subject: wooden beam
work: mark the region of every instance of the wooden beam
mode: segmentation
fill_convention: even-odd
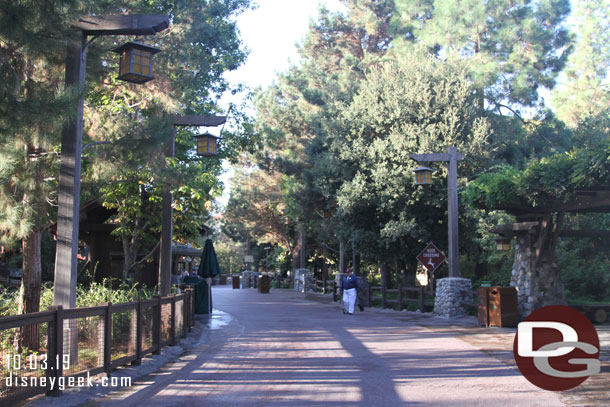
[[[162,15],[116,15],[100,17],[92,16],[82,17],[70,27],[73,29],[81,31],[86,35],[153,35],[169,27],[169,20],[168,16]]]
[[[172,116],[172,119],[174,126],[200,126],[213,127],[221,125],[225,123],[227,118],[226,116],[208,115],[184,115],[182,116]]]
[[[431,153],[429,154],[410,154],[409,157],[414,160],[420,162],[446,162],[450,161],[450,154],[446,153]],[[463,159],[465,155],[461,153],[457,153],[456,158],[458,161]]]
[[[573,212],[584,211],[592,211],[604,209],[605,211],[610,205],[610,193],[605,192],[603,193],[599,193],[594,196],[577,196],[573,199],[567,202],[553,201],[547,206],[554,211],[569,211]]]
[[[535,227],[539,226],[539,221],[532,221],[530,222],[519,222],[500,225],[492,230],[493,233],[504,234],[513,234],[516,232],[528,232],[532,231]]]
[[[523,216],[527,214],[532,215],[542,215],[553,212],[591,212],[610,213],[610,192],[606,191],[602,192],[598,192],[593,195],[578,195],[574,198],[566,202],[555,200],[551,200],[544,205],[533,207],[525,205],[521,206],[506,206],[494,209],[504,210],[509,213],[516,215]]]
[[[575,238],[610,238],[610,230],[595,230],[587,229],[585,230],[562,230],[558,233],[560,237]]]

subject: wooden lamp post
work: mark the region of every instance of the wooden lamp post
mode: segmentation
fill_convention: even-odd
[[[459,160],[463,159],[464,155],[457,152],[457,148],[453,146],[448,149],[447,153],[419,154],[410,154],[410,158],[418,162],[448,162],[448,251],[449,273],[449,277],[460,277],[459,266],[458,222],[458,205],[457,182],[457,164]],[[432,170],[426,167],[417,168],[416,177],[421,176],[422,183],[417,182],[418,185],[425,185],[431,183],[431,178],[425,183],[425,175],[418,174],[428,172],[430,175]]]
[[[77,259],[79,228],[80,186],[84,97],[81,97],[76,106],[74,117],[65,124],[62,133],[61,159],[59,181],[57,231],[57,244],[55,266],[54,297],[54,305],[72,308],[76,306]],[[84,95],[85,80],[86,50],[89,44],[87,40],[87,36],[118,35],[152,35],[169,27],[169,18],[164,15],[119,15],[103,17],[86,17],[73,24],[67,46],[65,84]]]
[[[158,280],[159,295],[164,296],[168,294],[171,286],[172,252],[173,220],[173,212],[172,205],[173,197],[169,186],[165,185],[163,190],[162,201],[162,223]],[[183,116],[172,116],[173,127],[174,126],[171,139],[168,144],[166,153],[166,157],[173,158],[175,153],[175,137],[176,127],[193,127],[197,126],[210,127],[220,126],[226,122],[226,116],[204,115],[185,115]],[[206,149],[200,155],[210,156],[216,154],[216,142],[212,146],[206,142]],[[211,138],[218,139],[210,134]]]

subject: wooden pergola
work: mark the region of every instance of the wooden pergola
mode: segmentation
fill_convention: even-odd
[[[608,188],[591,188],[577,190],[574,196],[567,201],[549,200],[538,206],[506,206],[499,208],[516,217],[516,222],[497,227],[493,232],[508,238],[516,238],[515,255],[511,283],[519,289],[519,313],[523,318],[534,310],[547,305],[566,304],[565,290],[556,261],[555,248],[560,237],[582,238],[589,237],[610,237],[610,230],[570,230],[563,227],[565,213],[610,213],[610,192]]]

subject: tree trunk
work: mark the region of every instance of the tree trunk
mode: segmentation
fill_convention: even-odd
[[[386,263],[382,262],[380,264],[381,282],[380,280],[382,299],[382,308],[386,308],[386,290],[388,289],[389,279],[390,277],[388,268]]]
[[[23,257],[22,268],[22,279],[19,296],[18,305],[18,313],[21,314],[38,312],[40,308],[41,278],[41,240],[42,232],[37,228],[30,235],[23,239],[22,244]],[[31,350],[39,350],[39,325],[29,325],[21,328],[21,333],[20,348],[26,347]]]
[[[346,269],[345,262],[345,245],[343,241],[340,241],[339,263],[339,272],[340,274],[344,274]]]
[[[306,234],[305,225],[301,225],[300,228],[299,235],[300,257],[300,268],[305,270],[306,266]]]
[[[122,281],[129,281],[129,271],[136,260],[136,249],[131,241],[132,240],[123,235],[122,239],[124,258],[123,266],[122,271]]]
[[[353,271],[354,275],[359,276],[360,274],[360,254],[356,250],[354,247],[354,243],[352,241],[352,263]]]
[[[525,318],[535,310],[548,305],[566,305],[565,289],[560,271],[556,263],[555,248],[564,214],[559,213],[554,220],[553,214],[547,214],[541,222],[536,235],[525,233],[518,235],[515,247],[515,254],[510,285],[518,288],[518,308],[520,317]]]

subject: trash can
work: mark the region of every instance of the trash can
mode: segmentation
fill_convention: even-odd
[[[517,292],[516,287],[490,287],[488,298],[489,300],[489,326],[504,327],[516,327],[519,322]]]
[[[227,283],[227,276],[225,275],[220,275],[219,280],[219,285],[226,285]]]
[[[269,276],[265,275],[258,277],[258,292],[261,293],[269,293],[270,291],[270,280]]]
[[[239,289],[240,287],[240,276],[238,275],[233,275],[232,278],[232,288],[235,289]]]
[[[193,286],[194,294],[195,314],[209,314],[212,308],[212,305],[210,295],[210,290],[206,281],[197,277],[193,276],[188,276],[183,283]]]

